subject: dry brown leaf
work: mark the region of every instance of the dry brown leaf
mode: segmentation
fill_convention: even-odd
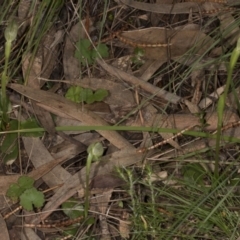
[[[127,237],[127,240],[130,236],[130,229],[131,229],[130,227],[131,223],[129,222],[124,221],[120,220],[119,221],[119,226],[118,224],[119,232],[122,238],[126,239]]]
[[[233,111],[238,109],[238,108],[235,97],[233,92],[232,92],[230,93],[229,93],[226,100],[226,104],[229,108],[233,110]],[[240,87],[238,87],[234,90],[236,91],[236,95],[239,96],[240,96]]]
[[[156,4],[150,3],[145,3],[132,0],[120,0],[123,4],[127,5],[136,9],[142,10],[155,13],[170,14],[185,14],[183,13],[189,14],[190,12],[197,13],[207,13],[208,10],[211,15],[212,11],[222,9],[224,9],[225,5],[216,3],[211,3],[212,8],[209,7],[208,3],[207,1],[207,6],[205,6],[206,3],[199,4],[198,2],[185,2],[170,4],[166,4],[160,3]],[[231,6],[236,5],[237,2],[233,0],[228,0],[228,5]]]
[[[146,3],[128,0],[121,0],[122,3],[127,5],[136,9],[143,10],[149,12],[165,14],[178,14],[189,13],[191,8],[192,12],[199,12],[199,4],[190,2],[177,3],[173,4],[159,4],[161,3],[156,4],[150,3]]]
[[[37,235],[36,231],[32,230],[34,229],[28,228],[24,228],[24,229],[21,233],[21,240],[31,240],[29,239],[36,240],[41,240],[41,238]]]
[[[226,13],[224,14],[220,14],[218,17],[220,21],[220,30],[224,39],[227,41],[223,43],[229,48],[230,47],[232,47],[236,43],[240,36],[240,30],[239,25],[235,18],[233,17],[231,13]]]
[[[138,73],[136,76],[141,78],[144,81],[148,81],[154,74],[165,62],[164,59],[162,62],[160,59],[156,60],[151,59],[147,59],[147,61],[139,68]]]
[[[154,27],[150,28],[138,30],[123,32],[121,36],[137,43],[146,43],[150,44],[163,43],[167,43],[172,44],[168,47],[151,47],[145,48],[145,57],[149,59],[158,59],[162,61],[166,61],[170,58],[173,58],[182,56],[195,46],[195,51],[191,52],[191,55],[195,54],[199,54],[201,55],[207,51],[211,47],[214,42],[213,39],[202,32],[198,30],[191,30],[185,29],[179,30],[175,30],[163,28],[158,28]]]
[[[195,104],[186,99],[183,100],[183,101],[188,108],[190,112],[190,113],[195,114],[200,113],[200,108],[196,105],[198,104]]]
[[[25,30],[30,23],[30,17],[34,15],[35,14],[37,9],[36,6],[38,3],[38,1],[33,2],[35,3],[30,2],[32,1],[20,0],[18,4],[18,19],[20,24],[19,33],[22,34],[23,34]],[[34,3],[35,6],[33,6]],[[32,8],[31,6],[32,5]]]
[[[222,86],[216,89],[213,93],[209,94],[209,97],[206,97],[202,99],[198,105],[200,109],[207,109],[207,107],[209,107],[213,102],[215,100],[219,99],[219,96],[224,92],[225,86],[226,85]]]
[[[6,240],[10,240],[9,236],[8,231],[5,220],[3,218],[1,214],[0,216],[0,227],[1,239]]]
[[[158,26],[161,21],[164,21],[164,14],[158,13],[151,13],[150,16],[151,25],[155,27],[156,26]],[[150,3],[163,4],[173,4],[173,0],[157,0],[154,2],[155,1],[150,1]],[[177,17],[176,20],[175,19],[174,17],[175,22],[176,21],[179,19]]]
[[[113,189],[117,187],[119,187],[125,184],[125,181],[124,181],[120,178],[109,173],[107,173],[103,175],[98,175],[92,179],[92,181],[90,185],[92,190],[94,191],[97,190],[101,190],[99,191],[106,189]]]

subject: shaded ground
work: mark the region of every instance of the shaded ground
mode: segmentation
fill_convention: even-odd
[[[8,122],[1,118],[2,137],[1,146],[2,173],[0,183],[2,216],[0,225],[7,239],[123,239],[207,239],[235,239],[239,238],[238,223],[238,184],[238,145],[240,137],[238,98],[239,94],[238,67],[234,70],[229,93],[226,100],[223,114],[219,114],[219,96],[224,93],[225,85],[230,75],[228,65],[230,57],[239,37],[239,1],[208,1],[176,2],[162,0],[152,3],[123,0],[119,1],[68,1],[51,3],[44,1],[30,4],[24,1],[10,5],[3,2],[2,33],[5,29],[5,23],[10,23],[13,15],[19,27],[17,38],[13,43],[8,70],[9,82],[7,91],[12,107]],[[19,206],[5,196],[11,183],[16,183],[20,174],[26,174],[35,180],[35,187],[44,192],[46,202],[39,208],[29,212],[20,208],[11,216],[5,215]],[[3,132],[18,129],[21,123],[30,118],[36,119],[38,124],[47,131],[43,135],[36,128],[32,137]],[[89,157],[88,145],[100,141],[104,149],[102,156],[90,165],[90,174],[85,166]],[[6,56],[2,47],[1,56],[3,70]],[[21,127],[27,129],[37,127],[29,124]],[[1,40],[3,47],[6,41],[3,36]],[[68,199],[71,205],[63,205]],[[69,226],[73,229],[70,237]],[[221,116],[224,121],[219,125]]]

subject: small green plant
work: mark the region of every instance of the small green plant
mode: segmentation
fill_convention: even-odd
[[[6,88],[9,80],[8,73],[8,68],[11,50],[12,43],[17,37],[18,26],[15,21],[10,21],[4,33],[6,41],[5,46],[5,60],[4,69],[1,78],[0,104],[0,131],[8,131],[17,130],[21,127],[21,123],[16,120],[11,120],[9,116],[9,112],[11,111],[11,106],[8,98],[6,92]],[[5,134],[1,136],[0,147],[0,151],[4,164],[12,164],[18,156],[18,133]],[[30,120],[22,124],[22,128],[29,128],[38,126],[36,122]],[[39,132],[35,134],[31,134],[31,136],[39,136]]]
[[[20,205],[25,209],[29,211],[33,210],[33,206],[38,208],[42,207],[45,201],[44,196],[44,194],[36,189],[33,185],[34,183],[34,179],[30,177],[26,176],[23,176],[19,177],[18,182],[16,183],[11,184],[7,191],[6,195],[14,201],[16,201],[20,200]]]
[[[96,48],[94,48],[92,47],[92,43],[87,39],[80,39],[76,44],[75,58],[76,58],[85,66],[93,64],[95,62],[96,58],[100,57],[104,58],[108,57],[108,49],[106,45],[107,44],[101,44],[101,43],[96,46]]]
[[[232,52],[230,59],[230,60],[227,71],[227,79],[226,84],[223,95],[221,95],[218,101],[217,109],[218,115],[217,131],[216,146],[215,168],[215,178],[217,179],[219,176],[219,158],[221,134],[221,129],[223,124],[223,120],[225,105],[230,86],[233,86],[233,78],[232,80],[233,71],[236,65],[240,55],[240,38],[239,38],[236,46]],[[235,100],[238,104],[238,108],[240,107],[239,104],[238,96],[237,96],[235,91],[233,91],[234,93]]]
[[[65,202],[61,205],[61,207],[64,213],[71,219],[75,219],[80,217],[84,215],[84,208],[81,204],[80,206],[78,202],[76,199],[72,198],[71,198]],[[64,229],[64,234],[68,235],[75,236],[78,230],[78,224],[72,224],[74,225],[70,225],[65,231]]]
[[[0,152],[2,156],[3,160],[4,163],[8,165],[12,164],[15,160],[17,158],[18,154],[19,153],[17,139],[18,141],[18,135],[17,130],[20,129],[24,129],[37,128],[39,127],[36,120],[34,119],[28,119],[27,121],[23,122],[19,122],[16,120],[9,120],[9,122],[5,128],[1,130],[7,131],[11,130],[16,130],[16,132],[14,133],[6,133],[1,136]],[[22,136],[29,137],[40,137],[44,134],[41,132],[33,132],[31,133],[21,133]]]
[[[79,86],[73,86],[69,88],[65,96],[68,99],[74,102],[78,103],[83,102],[87,102],[85,103],[89,104],[93,103],[97,101],[101,101],[105,99],[108,95],[108,91],[103,89],[99,89],[94,92],[91,89],[87,88],[83,88]]]
[[[86,180],[85,197],[85,216],[86,218],[88,214],[89,204],[89,182],[90,172],[92,161],[98,161],[103,154],[104,150],[102,144],[99,142],[95,143],[93,143],[89,146],[87,150],[88,154],[86,166]]]
[[[6,89],[7,84],[9,80],[8,77],[8,66],[10,57],[12,42],[16,39],[17,35],[18,27],[15,21],[11,21],[5,30],[4,34],[6,42],[5,45],[5,60],[4,69],[1,78],[1,97],[0,101],[1,113],[1,128],[4,129],[9,122],[8,109],[9,111],[9,99],[7,98]]]
[[[183,176],[185,181],[189,183],[196,184],[203,186],[204,186],[204,178],[206,178],[207,174],[207,173],[203,167],[198,163],[190,163],[192,164],[188,164],[184,165],[183,170]]]
[[[134,54],[132,58],[132,62],[137,65],[139,66],[139,65],[141,66],[144,62],[144,60],[142,59],[144,55],[144,50],[141,48],[138,47],[134,49],[134,53],[132,54]]]

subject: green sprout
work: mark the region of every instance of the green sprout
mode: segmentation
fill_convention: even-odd
[[[98,161],[103,154],[104,150],[102,144],[99,142],[95,143],[93,143],[89,146],[87,150],[88,154],[86,166],[86,180],[85,197],[85,216],[86,218],[88,214],[89,204],[89,180],[90,172],[92,161]]]
[[[71,219],[75,219],[80,217],[83,216],[84,212],[84,209],[82,205],[79,205],[78,201],[76,199],[72,198],[70,198],[61,205],[61,207],[64,213]],[[69,226],[68,226],[66,230],[64,230],[64,234],[68,236],[68,235],[75,236],[78,230],[78,224],[74,224]]]
[[[134,49],[133,57],[132,58],[132,62],[137,65],[141,65],[145,62],[144,61],[142,58],[144,57],[145,53],[143,49],[138,47]]]
[[[223,123],[223,118],[225,106],[226,101],[228,92],[231,84],[233,85],[232,77],[234,68],[236,65],[240,55],[240,37],[237,42],[237,46],[235,48],[232,52],[230,59],[230,61],[228,67],[228,71],[227,80],[223,95],[219,98],[217,107],[218,117],[217,129],[216,138],[216,148],[215,167],[215,177],[217,180],[219,173],[218,174],[219,165],[219,156],[220,146],[221,130]],[[236,102],[239,102],[235,92],[235,96]]]
[[[9,107],[9,101],[6,94],[6,88],[8,81],[8,73],[7,73],[9,61],[11,50],[12,42],[16,39],[18,27],[15,21],[11,21],[13,22],[10,22],[5,30],[4,35],[6,40],[5,47],[5,61],[4,68],[1,79],[1,100],[0,104],[2,115],[2,121],[1,125],[4,124],[6,125],[9,121],[8,111]]]

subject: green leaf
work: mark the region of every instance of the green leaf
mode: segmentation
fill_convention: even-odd
[[[6,114],[11,112],[12,111],[12,107],[8,97],[6,99],[6,106],[2,106],[2,102],[0,101],[0,116],[3,117],[3,115],[7,115]],[[0,93],[0,98],[1,100],[1,91]],[[7,120],[5,119],[0,119],[3,120]],[[8,122],[10,121],[6,121],[4,122]],[[3,113],[4,111],[5,113],[5,114]]]
[[[237,42],[237,46],[236,47],[232,52],[230,59],[229,68],[232,69],[234,68],[240,55],[240,37]]]
[[[20,128],[23,129],[39,128],[40,127],[37,122],[36,119],[28,119],[27,121],[23,122],[20,123]],[[30,132],[28,133],[21,133],[22,136],[29,137],[42,137],[44,133],[42,132]]]
[[[12,152],[13,151],[15,146],[17,145],[17,141],[18,135],[17,133],[8,133],[10,134],[6,134],[4,137],[2,144],[0,148],[2,153],[7,153],[7,154]]]
[[[84,101],[88,103],[88,99],[92,99],[91,98],[93,95],[93,91],[91,89],[87,88],[85,89],[83,88],[80,94],[80,98],[83,102]]]
[[[25,189],[20,187],[17,183],[14,183],[10,185],[6,193],[7,197],[11,198],[13,201],[17,201],[20,196],[25,190]]]
[[[1,152],[9,154],[10,153],[14,151],[14,148],[16,144],[17,146],[17,142],[18,134],[16,133],[6,133],[1,146],[0,148]],[[13,120],[11,121],[10,121],[8,126],[6,130],[10,130],[9,131],[13,130],[17,130],[18,128],[18,122],[17,120]]]
[[[17,158],[19,153],[18,145],[16,144],[12,147],[11,148],[11,152],[9,153],[5,153],[3,159],[3,163],[7,165],[11,165]]]
[[[74,226],[77,224],[74,224],[70,226],[65,230],[64,231],[64,235],[69,236],[70,235],[71,236],[75,236],[77,233],[79,229],[79,226]]]
[[[69,88],[65,96],[68,99],[74,102],[78,103],[83,102],[87,102],[85,103],[90,104],[97,101],[101,101],[106,97],[108,96],[108,91],[103,89],[98,89],[94,94],[93,91],[91,89],[87,88],[83,88],[79,86],[73,86]]]
[[[65,93],[65,98],[70,100],[76,103],[80,103],[81,101],[80,96],[83,88],[79,86],[71,86],[68,90],[66,94]]]
[[[93,95],[93,91],[91,89],[87,88],[86,89],[79,86],[73,86],[69,88],[65,96],[68,99],[72,101],[77,103],[84,102],[88,102],[88,99],[91,99]]]
[[[103,58],[109,57],[108,48],[106,45],[107,44],[100,44],[95,48],[93,48],[91,44],[93,44],[87,39],[82,39],[76,43],[76,49],[74,57],[75,56],[85,67],[88,63],[90,65],[94,63],[95,59],[99,57],[99,55]]]
[[[22,195],[20,197],[20,205],[25,209],[29,211],[33,210],[33,206],[37,207],[38,208],[42,207],[45,201],[44,196],[44,194],[33,187],[33,188],[28,189],[24,191]]]
[[[96,50],[94,49],[93,48],[92,57],[94,60],[99,57],[99,55],[103,58],[107,58],[109,55],[108,50],[108,46],[107,48],[106,44],[104,44],[100,43],[96,48]]]
[[[95,91],[94,96],[94,100],[97,101],[103,101],[109,94],[107,90],[103,89],[99,89]]]
[[[91,96],[90,94],[86,100],[86,103],[89,104],[90,104],[95,102],[95,98],[93,93]]]
[[[85,67],[88,64],[92,64],[93,62],[92,53],[91,44],[89,40],[87,39],[80,39],[76,44],[75,58],[77,58]]]
[[[85,222],[86,225],[91,225],[95,223],[96,221],[93,217],[89,217]]]
[[[203,179],[206,175],[206,172],[200,164],[196,163],[197,164],[187,164],[183,169],[184,173],[183,174],[185,181],[194,183],[199,184],[203,184]]]
[[[16,183],[11,184],[7,191],[6,195],[12,199],[15,200],[17,200],[23,192],[27,189],[28,189],[32,188],[34,183],[34,179],[28,176],[22,176],[18,178],[18,182]]]
[[[0,151],[2,154],[4,163],[9,165],[13,163],[16,159],[18,155],[19,151],[18,148],[18,144],[17,140],[18,138],[18,134],[16,133],[6,133],[6,134],[2,136],[2,142],[0,147]],[[18,129],[18,121],[16,120],[11,120],[5,130],[7,131],[16,130]]]
[[[74,219],[84,215],[84,211],[83,206],[79,205],[78,201],[73,198],[71,198],[65,202],[61,205],[61,207],[63,211],[70,219]]]
[[[20,178],[19,176],[18,182],[19,186],[25,189],[25,190],[28,189],[32,188],[34,183],[34,179],[32,177],[26,176],[21,176]]]

